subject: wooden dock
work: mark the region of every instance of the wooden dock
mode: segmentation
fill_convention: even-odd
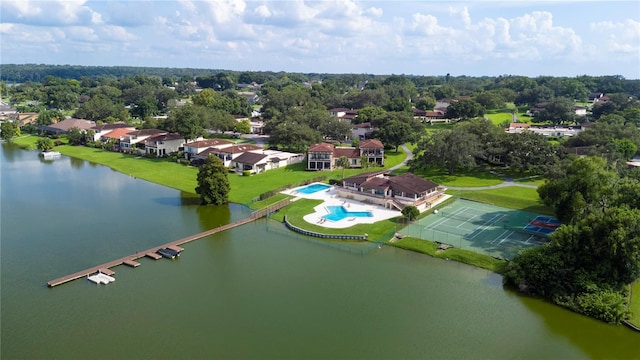
[[[110,268],[124,264],[141,264],[135,260],[146,256],[159,259],[161,256],[155,252],[162,248],[171,248],[177,251],[184,250],[179,246],[195,240],[251,222],[263,217],[270,213],[274,212],[287,205],[292,201],[289,199],[285,199],[264,209],[253,212],[249,217],[227,224],[187,237],[177,240],[142,251],[138,251],[134,254],[86,269],[46,282],[49,287],[57,286],[86,276],[100,271],[108,275],[113,275],[114,273]]]

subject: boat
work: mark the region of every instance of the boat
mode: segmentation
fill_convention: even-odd
[[[108,284],[115,281],[115,278],[111,276],[104,274],[100,272],[98,272],[92,275],[87,275],[87,279],[92,282],[96,284]]]
[[[49,151],[47,152],[42,152],[41,155],[46,160],[51,160],[62,157],[61,156],[61,153],[60,153],[56,151]]]
[[[168,248],[162,248],[158,250],[157,249],[157,253],[161,255],[166,258],[173,259],[179,256],[180,256],[180,251]]]

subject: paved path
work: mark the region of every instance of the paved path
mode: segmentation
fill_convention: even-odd
[[[401,145],[401,146],[405,152],[406,152],[407,156],[402,162],[388,169],[391,171],[401,168],[401,167],[406,165],[412,158],[413,160],[413,154],[409,148],[404,144]]]

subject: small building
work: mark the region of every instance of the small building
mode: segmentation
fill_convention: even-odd
[[[105,135],[117,129],[124,129],[128,131],[128,132],[136,130],[135,126],[127,124],[123,122],[117,122],[115,123],[98,125],[91,128],[94,132],[94,141],[98,141]]]
[[[234,144],[234,142],[228,140],[218,139],[209,139],[205,140],[200,140],[188,143],[184,145],[184,152],[185,158],[190,160],[194,157],[201,152],[210,148],[217,147],[229,146]]]
[[[328,143],[319,143],[311,145],[308,150],[307,165],[307,170],[330,170],[336,167],[336,160],[342,157],[346,157],[349,161],[349,167],[362,167],[361,159],[366,159],[367,162],[376,164],[382,166],[384,165],[384,146],[378,139],[368,139],[360,141],[358,147],[337,147]]]
[[[363,140],[368,138],[372,135],[371,134],[377,129],[372,126],[370,122],[363,122],[365,123],[356,124],[352,125],[352,130],[351,128],[353,139]]]
[[[185,140],[180,134],[176,133],[168,133],[164,134],[152,136],[143,141],[145,149],[145,154],[150,155],[158,157],[162,157],[175,152],[179,151],[180,148],[184,146]]]
[[[47,133],[58,134],[63,134],[68,132],[72,128],[77,128],[83,131],[91,130],[95,126],[95,122],[84,119],[69,118],[53,124],[39,127],[40,130]]]
[[[165,134],[168,132],[162,130],[156,129],[140,129],[142,130],[137,130],[126,133],[120,140],[120,147],[121,151],[126,152],[132,151],[136,144],[140,143],[149,138],[153,136]]]
[[[435,200],[444,195],[445,189],[441,187],[437,184],[410,173],[406,173],[396,176],[391,176],[389,171],[374,172],[361,174],[343,179],[342,187],[338,189],[338,196],[348,199],[371,203],[384,206],[385,208],[402,210],[405,207],[411,205],[416,206],[421,212],[431,207]]]
[[[258,174],[270,170],[301,162],[304,160],[304,155],[273,150],[254,150],[243,153],[231,161],[231,166],[237,173],[241,174],[245,171],[248,171],[252,174]]]
[[[216,147],[209,148],[201,152],[194,157],[196,159],[200,159],[204,160],[209,156],[215,156],[221,159],[225,167],[231,166],[231,162],[246,152],[252,151],[263,150],[263,148],[259,146],[251,144],[242,144],[240,145],[231,145]]]

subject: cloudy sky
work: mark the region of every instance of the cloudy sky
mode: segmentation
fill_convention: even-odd
[[[300,72],[441,75],[495,76],[505,74],[533,76],[622,75],[629,79],[640,79],[640,1],[393,1],[209,0],[101,1],[87,0],[1,0],[0,5],[0,62],[90,65],[118,65]]]

